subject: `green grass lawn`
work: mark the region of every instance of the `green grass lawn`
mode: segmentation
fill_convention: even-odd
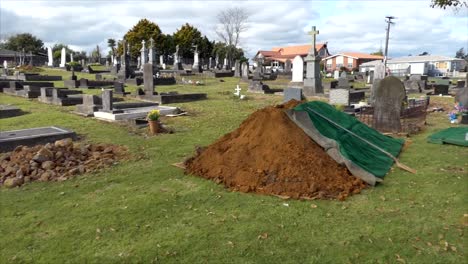
[[[54,125],[74,129],[85,141],[119,144],[129,146],[133,159],[98,173],[83,175],[64,182],[32,183],[13,189],[0,188],[0,263],[453,263],[463,263],[466,259],[466,236],[467,192],[468,149],[456,146],[430,144],[426,142],[427,135],[450,126],[445,113],[430,113],[425,131],[408,139],[413,143],[400,155],[401,162],[417,170],[417,174],[411,174],[394,167],[383,183],[343,202],[318,200],[314,201],[283,200],[268,196],[231,192],[211,181],[184,174],[182,170],[170,165],[193,154],[195,146],[205,146],[234,129],[254,110],[282,101],[280,96],[248,94],[248,101],[233,100],[232,93],[239,80],[225,77],[225,83],[215,79],[206,79],[204,86],[184,85],[157,87],[158,91],[207,92],[209,100],[177,104],[191,115],[174,118],[163,118],[163,122],[174,129],[176,133],[148,137],[122,126],[77,116],[68,112],[74,108],[45,105],[33,100],[0,95],[1,103],[15,104],[29,114],[0,120],[1,130],[5,130]],[[453,100],[445,97],[432,97],[434,101]],[[78,72],[79,76],[91,76]]]

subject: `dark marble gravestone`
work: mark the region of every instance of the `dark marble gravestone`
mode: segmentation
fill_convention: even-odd
[[[11,105],[4,105],[0,104],[0,119],[5,118],[16,116],[22,114],[22,110],[15,106]]]
[[[32,146],[40,144],[44,144],[54,142],[54,141],[66,138],[76,138],[75,132],[59,127],[52,126],[50,127],[33,128],[27,129],[17,130],[0,132],[0,152],[5,152],[10,151],[21,145],[26,146]]]

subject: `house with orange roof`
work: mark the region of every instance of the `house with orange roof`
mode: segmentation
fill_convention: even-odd
[[[311,43],[307,45],[300,45],[281,47],[275,47],[268,51],[264,51],[262,50],[258,51],[253,60],[256,61],[257,58],[262,57],[264,60],[264,65],[269,65],[273,67],[284,67],[285,62],[289,59],[292,62],[295,57],[299,55],[304,59],[307,55],[312,47]],[[320,44],[316,44],[316,49],[318,53],[322,58],[330,56],[327,47],[327,43]]]
[[[366,54],[367,53],[349,52],[339,53],[334,55],[323,58],[321,62],[324,62],[325,70],[328,72],[332,72],[336,70],[341,70],[343,67],[349,71],[358,71],[360,65],[367,62],[372,61],[379,60],[383,60],[384,58],[383,56]]]

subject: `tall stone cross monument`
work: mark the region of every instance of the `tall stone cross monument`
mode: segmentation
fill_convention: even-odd
[[[320,64],[321,58],[318,54],[316,48],[316,36],[319,32],[314,25],[308,35],[312,35],[312,47],[309,52],[305,59],[306,65],[306,77],[304,80],[304,94],[307,96],[313,96],[319,94],[323,94],[323,88],[321,80],[320,71]]]

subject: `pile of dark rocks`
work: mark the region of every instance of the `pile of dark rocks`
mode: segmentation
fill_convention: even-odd
[[[71,138],[59,140],[54,143],[49,143],[45,145],[38,145],[33,147],[19,146],[13,151],[0,155],[0,185],[9,188],[19,186],[32,181],[64,181],[73,176],[86,173],[91,172],[111,166],[127,156],[127,150],[125,147],[108,144],[90,144],[77,142],[73,142]]]

